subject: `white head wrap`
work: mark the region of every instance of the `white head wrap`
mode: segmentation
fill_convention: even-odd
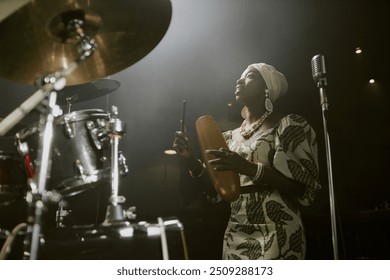
[[[269,91],[269,97],[272,102],[276,101],[279,97],[283,96],[287,91],[288,87],[288,83],[287,80],[283,74],[276,70],[273,66],[263,63],[256,63],[248,66],[249,67],[251,66],[257,69],[260,73],[265,81],[266,84]]]

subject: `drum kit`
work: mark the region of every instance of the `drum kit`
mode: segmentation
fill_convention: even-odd
[[[34,0],[16,8],[0,22],[0,76],[17,82],[36,85],[38,90],[0,122],[0,137],[13,138],[17,152],[0,151],[0,205],[4,206],[14,201],[23,200],[27,219],[11,229],[0,229],[0,241],[4,240],[0,253],[0,259],[7,259],[13,251],[14,240],[22,240],[22,252],[19,259],[168,259],[173,258],[184,259],[188,258],[182,223],[176,218],[159,218],[153,223],[142,221],[135,222],[135,207],[124,210],[122,206],[125,198],[119,195],[120,178],[128,172],[125,155],[118,149],[120,140],[126,133],[126,124],[120,120],[117,106],[113,106],[110,112],[99,109],[71,111],[72,104],[102,96],[114,91],[120,86],[119,82],[104,78],[130,66],[144,57],[161,41],[169,26],[173,9],[169,0],[117,0],[113,1],[95,0]],[[107,205],[104,221],[97,225],[68,225],[63,222],[70,211],[63,209],[67,199],[95,188],[102,184],[109,184],[111,193]],[[48,230],[45,212],[49,205],[57,206],[55,228]],[[27,127],[21,125],[21,120],[33,110],[40,112],[39,121]],[[61,109],[60,105],[66,105],[66,113]],[[4,1],[16,5],[19,1]]]

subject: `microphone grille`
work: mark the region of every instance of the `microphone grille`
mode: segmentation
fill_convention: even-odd
[[[318,54],[313,57],[311,61],[312,71],[312,73],[314,81],[318,82],[321,79],[325,78],[326,74],[325,60],[325,56],[320,54]]]

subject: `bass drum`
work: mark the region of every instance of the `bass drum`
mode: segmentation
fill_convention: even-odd
[[[90,109],[88,110],[76,111],[62,116],[55,119],[54,124],[52,144],[52,158],[51,175],[48,185],[48,190],[55,190],[64,196],[71,196],[94,187],[98,184],[109,182],[111,174],[110,164],[111,158],[109,146],[109,140],[106,130],[106,124],[109,119],[108,113],[98,109]],[[20,153],[24,156],[28,155],[31,160],[31,164],[28,168],[36,169],[39,138],[39,124],[37,123],[18,132],[16,135]]]
[[[131,260],[188,259],[187,247],[186,245],[183,226],[177,218],[163,219],[159,217],[157,223],[140,222],[128,225],[103,226],[93,227],[61,228],[45,235],[44,241],[40,249],[39,259],[52,260],[109,260],[118,259]]]

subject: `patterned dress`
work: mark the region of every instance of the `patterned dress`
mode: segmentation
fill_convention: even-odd
[[[224,136],[228,144],[229,148],[252,162],[260,162],[278,171],[287,177],[300,182],[306,185],[305,192],[300,198],[280,192],[271,186],[264,191],[251,193],[241,194],[237,200],[231,203],[231,214],[225,234],[223,248],[223,259],[304,259],[306,247],[305,240],[305,234],[300,215],[299,206],[307,206],[311,204],[320,188],[318,165],[316,137],[314,130],[304,118],[298,115],[290,114],[280,120],[275,127],[261,132],[257,131],[248,139],[244,139],[240,134],[239,128],[232,131],[224,132]],[[241,186],[254,185],[250,177],[240,174]]]

